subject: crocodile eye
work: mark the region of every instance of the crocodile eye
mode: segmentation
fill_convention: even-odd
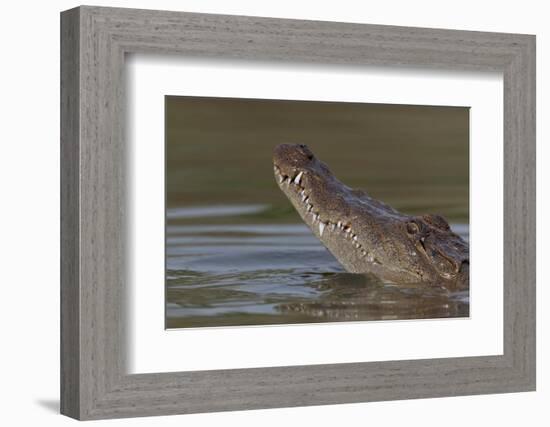
[[[418,225],[414,222],[408,222],[406,226],[407,232],[408,234],[413,235],[417,233],[418,233],[419,229]]]

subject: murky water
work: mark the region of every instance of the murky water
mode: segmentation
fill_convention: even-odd
[[[225,205],[167,209],[166,247],[167,253],[166,310],[168,328],[348,321],[460,317],[469,315],[469,296],[467,292],[451,293],[437,289],[427,289],[423,286],[398,286],[380,281],[372,276],[347,273],[304,224],[246,223],[247,216],[262,210],[259,205]],[[198,218],[224,217],[229,215],[240,216],[240,224],[196,224]],[[467,240],[469,236],[467,225],[453,223],[452,228]],[[181,219],[196,218],[192,224],[181,224]]]

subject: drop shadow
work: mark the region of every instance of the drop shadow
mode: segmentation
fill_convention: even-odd
[[[60,413],[60,403],[58,399],[39,399],[35,401],[37,402],[36,403],[43,408],[51,412],[58,414]]]

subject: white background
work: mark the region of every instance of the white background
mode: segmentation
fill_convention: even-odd
[[[1,91],[2,142],[0,146],[0,179],[2,195],[0,251],[3,297],[0,312],[2,323],[2,409],[0,416],[4,425],[66,425],[73,421],[57,415],[59,372],[59,141],[59,11],[78,5],[70,1],[12,2],[3,5],[1,30],[3,43]],[[550,116],[549,97],[546,75],[550,75],[550,61],[548,15],[542,1],[462,1],[458,2],[422,1],[353,2],[287,1],[220,0],[158,1],[97,1],[102,5],[235,14],[493,31],[537,33],[538,141],[538,219],[548,217],[547,183],[548,179],[548,148],[541,143],[548,138],[548,126],[542,119]],[[108,425],[163,425],[212,426],[303,425],[330,426],[346,423],[367,423],[371,425],[452,426],[487,423],[500,426],[545,425],[549,424],[550,376],[547,363],[550,335],[546,326],[549,320],[547,280],[548,274],[538,267],[538,392],[314,407],[108,421]],[[538,221],[538,264],[543,266],[549,253],[542,240],[550,240],[547,224]]]
[[[134,373],[339,363],[502,354],[502,217],[503,160],[502,149],[502,77],[500,73],[482,73],[392,69],[379,67],[364,67],[359,71],[332,67],[275,65],[271,63],[213,61],[193,61],[146,55],[135,55],[126,61],[129,80],[128,119],[131,173],[130,221],[131,225],[130,278],[130,372]],[[470,207],[470,248],[473,261],[471,272],[471,315],[469,319],[432,319],[421,321],[362,322],[282,326],[205,328],[164,331],[164,291],[163,286],[165,271],[164,248],[164,144],[150,141],[164,141],[165,120],[163,107],[166,94],[274,99],[288,99],[405,104],[470,106],[471,176]]]

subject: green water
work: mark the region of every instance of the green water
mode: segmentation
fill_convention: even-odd
[[[469,293],[454,294],[412,286],[405,287],[381,282],[374,277],[347,273],[304,225],[274,181],[271,156],[272,148],[282,142],[306,143],[321,160],[325,161],[340,180],[351,186],[366,189],[371,195],[408,214],[438,213],[446,217],[458,233],[468,240],[469,110],[461,107],[428,107],[207,98],[166,97],[166,266],[166,300],[167,328],[187,327],[430,318],[467,316],[469,312]]]

